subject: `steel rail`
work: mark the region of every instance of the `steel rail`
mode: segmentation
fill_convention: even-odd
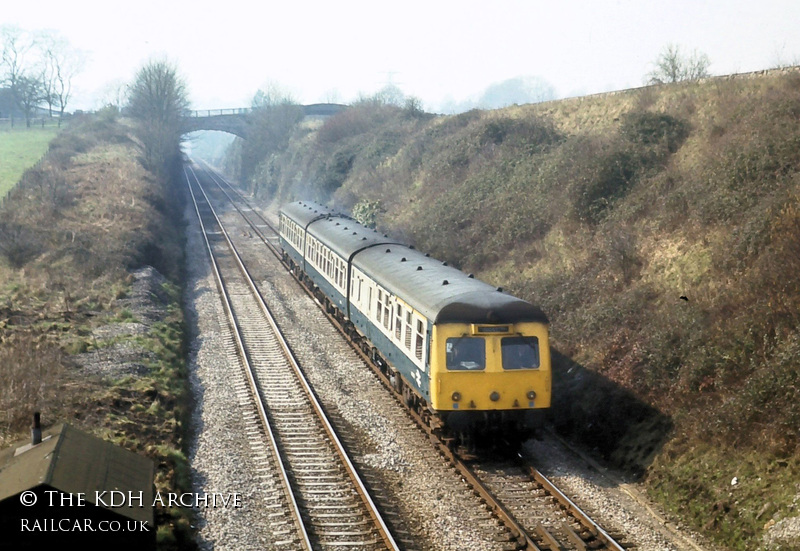
[[[520,549],[540,550],[529,534],[508,510],[480,479],[436,433],[417,412],[405,406],[402,394],[396,391],[387,377],[356,344],[354,344],[335,317],[322,308],[323,313],[370,369],[378,375],[379,379],[403,408],[426,434],[446,460],[463,475],[473,489],[509,529],[520,544]],[[618,543],[548,479],[534,467],[526,464],[523,466],[531,477],[549,494],[554,498],[585,528],[611,551],[624,551],[625,548]],[[279,251],[236,204],[220,183],[220,179],[214,171],[206,167],[215,182],[237,210],[273,253],[286,266]],[[269,221],[256,211],[246,198],[222,178],[225,184],[240,200],[274,232],[278,233]],[[322,306],[309,288],[292,270],[288,270],[309,296]]]
[[[528,471],[531,477],[539,483],[549,493],[553,496],[585,527],[598,539],[604,543],[608,549],[615,551],[625,551],[625,548],[618,543],[601,527],[596,523],[568,497],[545,476],[540,471],[529,465],[524,466]]]
[[[280,328],[271,311],[262,296],[240,256],[228,233],[217,216],[198,179],[198,185],[207,201],[223,235],[234,254],[234,258],[237,264],[282,348],[284,355],[292,368],[313,408],[346,469],[348,475],[361,498],[380,535],[388,549],[399,551],[399,548],[385,522],[379,512],[367,489],[329,420],[323,408],[300,366],[290,345],[284,337]]]
[[[290,505],[290,511],[299,532],[302,546],[306,551],[313,551],[306,527],[296,500],[287,473],[280,456],[278,445],[262,401],[258,398],[259,393],[250,363],[245,350],[241,335],[237,327],[234,314],[216,257],[213,253],[206,229],[200,213],[198,203],[190,182],[188,173],[184,167],[184,173],[206,247],[212,266],[216,282],[228,321],[237,344],[237,351],[243,364],[244,372],[253,395],[255,404],[263,427],[270,443],[272,454],[278,469],[286,498]],[[189,167],[195,180],[199,185],[199,181],[193,170]]]

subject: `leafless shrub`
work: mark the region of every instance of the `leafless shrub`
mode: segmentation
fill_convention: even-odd
[[[673,44],[666,46],[655,62],[655,69],[647,75],[648,83],[655,84],[673,83],[683,81],[699,80],[710,76],[708,69],[710,65],[710,61],[707,55],[696,50],[687,56],[682,53],[679,46]]]
[[[634,278],[638,276],[642,266],[642,261],[639,255],[635,234],[624,228],[617,228],[607,239],[608,254],[610,266],[619,273],[625,284],[629,284]]]
[[[62,376],[62,354],[57,346],[41,340],[35,335],[27,333],[9,337],[0,347],[0,422],[4,433],[14,433],[24,429],[34,411],[48,412],[60,407],[64,398]]]
[[[0,253],[5,256],[11,266],[17,268],[21,267],[41,253],[44,249],[44,245],[40,235],[34,228],[20,223],[15,220],[2,220],[0,223]]]

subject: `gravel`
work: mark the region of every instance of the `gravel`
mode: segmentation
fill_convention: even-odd
[[[718,549],[686,528],[671,520],[653,503],[648,500],[639,485],[624,481],[622,477],[613,471],[602,467],[583,453],[571,447],[555,435],[547,434],[543,441],[531,440],[526,445],[526,451],[533,459],[538,469],[561,489],[565,494],[610,534],[625,534],[625,541],[635,544],[638,551],[710,551]]]
[[[275,549],[269,532],[263,528],[269,524],[266,489],[261,482],[242,416],[235,388],[239,367],[230,338],[226,321],[194,211],[187,209],[186,217],[190,222],[186,247],[187,259],[187,279],[184,303],[190,332],[190,383],[195,405],[192,416],[193,437],[191,441],[189,458],[192,469],[193,492],[201,493],[240,494],[243,507],[239,508],[204,508],[198,510],[198,541],[200,549]]]
[[[259,266],[250,268],[259,286],[314,389],[328,412],[341,419],[347,427],[347,439],[358,441],[358,449],[363,451],[353,459],[382,480],[381,491],[389,494],[392,502],[400,511],[414,548],[447,551],[478,551],[503,548],[500,544],[489,543],[505,537],[505,532],[481,505],[455,471],[443,462],[425,436],[383,387],[377,378],[344,341],[313,301],[301,291],[290,275],[282,268],[275,270],[275,262],[257,239],[239,238],[246,232],[232,231],[239,249],[248,259],[261,258]]]
[[[347,427],[347,440],[358,441],[357,463],[380,476],[385,491],[401,513],[415,549],[463,551],[501,549],[502,530],[476,500],[459,476],[436,455],[426,437],[419,431],[308,297],[300,293],[292,278],[285,272],[261,275],[259,285],[320,398],[328,410]],[[242,510],[201,510],[199,531],[202,549],[271,549],[268,518],[262,502],[263,489],[254,476],[253,452],[240,427],[241,410],[231,405],[236,400],[227,374],[239,366],[230,350],[227,327],[194,220],[187,245],[189,281],[186,296],[186,307],[192,331],[191,378],[198,405],[193,416],[196,433],[191,455],[195,491],[239,492],[246,496]],[[634,484],[625,483],[614,474],[577,455],[554,437],[547,436],[543,441],[531,441],[527,448],[541,470],[609,532],[626,534],[626,541],[640,551],[711,551],[716,549],[678,524],[667,520]],[[262,257],[267,254],[256,239],[251,239],[253,254]]]
[[[154,323],[162,320],[166,317],[168,300],[162,289],[162,284],[167,280],[152,266],[145,266],[131,273],[133,280],[129,296],[119,301],[120,307],[128,311],[132,321],[108,323],[92,330],[93,341],[102,345],[94,350],[76,356],[76,361],[85,373],[101,376],[110,379],[117,379],[130,375],[143,375],[149,372],[146,362],[158,362],[158,356],[130,339],[147,334]]]

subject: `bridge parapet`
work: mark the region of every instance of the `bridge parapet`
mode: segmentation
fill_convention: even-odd
[[[199,110],[188,111],[188,117],[207,117],[225,115],[239,115],[248,114],[253,110],[250,108],[233,108],[229,109],[221,109]]]
[[[254,110],[250,108],[234,108],[228,109],[193,110],[185,111],[186,132],[201,130],[214,130],[228,132],[243,138],[247,138],[247,131],[250,124],[249,116]],[[326,117],[331,116],[346,108],[346,105],[334,104],[313,104],[301,106],[306,117]]]

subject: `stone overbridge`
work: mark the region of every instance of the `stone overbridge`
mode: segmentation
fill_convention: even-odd
[[[211,130],[227,132],[246,139],[250,123],[251,108],[234,108],[230,109],[197,110],[188,112],[186,119],[187,132],[202,130]],[[304,111],[306,117],[327,117],[333,115],[346,108],[346,106],[339,104],[322,103],[300,106]]]

